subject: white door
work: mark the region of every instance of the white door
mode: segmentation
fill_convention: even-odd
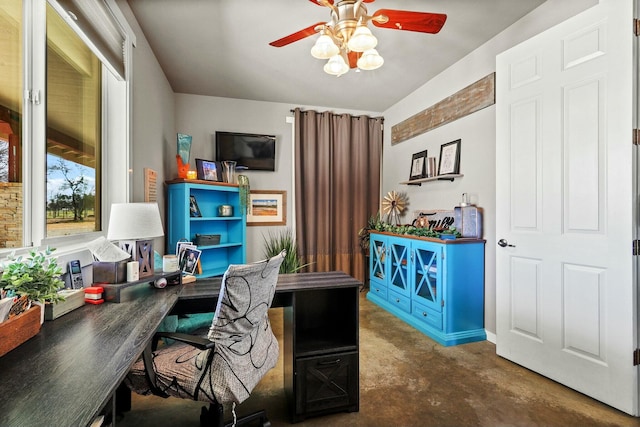
[[[633,2],[614,0],[601,0],[599,5],[499,55],[497,59],[496,234],[502,246],[497,248],[497,354],[630,414],[638,415],[637,368],[633,366],[633,352],[636,347],[636,278],[631,245],[635,235],[635,150],[631,138],[634,121]]]

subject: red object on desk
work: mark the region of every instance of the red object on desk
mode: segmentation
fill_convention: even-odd
[[[89,287],[85,288],[85,302],[92,304],[100,304],[104,302],[102,295],[104,288],[100,286]]]

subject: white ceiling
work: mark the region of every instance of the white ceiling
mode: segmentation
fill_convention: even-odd
[[[313,58],[309,52],[317,36],[313,36],[280,48],[271,47],[268,43],[318,22],[329,21],[329,9],[316,5],[309,0],[127,0],[175,93],[183,93],[314,106],[382,112],[541,4],[546,0],[380,0],[367,4],[369,14],[383,8],[448,14],[447,22],[437,35],[370,27],[378,41],[377,49],[386,61],[382,67],[373,71],[350,72],[340,77],[329,76],[322,69],[324,61]]]

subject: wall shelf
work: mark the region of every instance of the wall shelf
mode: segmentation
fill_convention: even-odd
[[[441,181],[446,180],[444,181],[449,181],[453,182],[457,178],[463,177],[463,174],[444,174],[446,175],[441,175],[433,177],[424,178],[406,181],[400,182],[400,184],[412,185],[416,185],[421,186],[423,182]]]

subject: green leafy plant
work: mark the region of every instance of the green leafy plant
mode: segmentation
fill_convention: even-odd
[[[279,272],[283,274],[288,273],[295,273],[310,264],[303,264],[301,259],[297,253],[297,244],[294,238],[292,230],[289,228],[281,229],[281,230],[278,232],[269,232],[267,237],[263,236],[265,244],[264,252],[265,258],[270,258],[278,254],[283,250],[287,250],[286,255],[281,265]]]
[[[0,287],[8,291],[12,291],[18,296],[26,296],[31,302],[54,302],[63,301],[64,297],[57,292],[64,287],[64,282],[59,278],[63,273],[56,260],[50,254],[56,249],[47,247],[45,251],[41,251],[31,250],[28,256],[20,256],[16,257],[14,253],[7,257],[10,263],[6,264],[0,280]]]
[[[376,215],[370,216],[367,222],[367,225],[361,228],[358,233],[359,241],[360,246],[365,253],[365,254],[369,254],[370,230],[376,230],[381,231],[384,225],[381,219],[379,211]]]
[[[460,233],[456,228],[452,226],[446,229],[436,231],[432,229],[423,227],[416,227],[412,225],[393,225],[379,222],[369,226],[366,232],[367,236],[367,249],[368,247],[368,233],[371,231],[379,231],[402,235],[406,235],[420,237],[426,237],[437,238],[442,234],[452,234],[457,237],[461,237]],[[362,238],[361,236],[361,247],[362,245]]]

